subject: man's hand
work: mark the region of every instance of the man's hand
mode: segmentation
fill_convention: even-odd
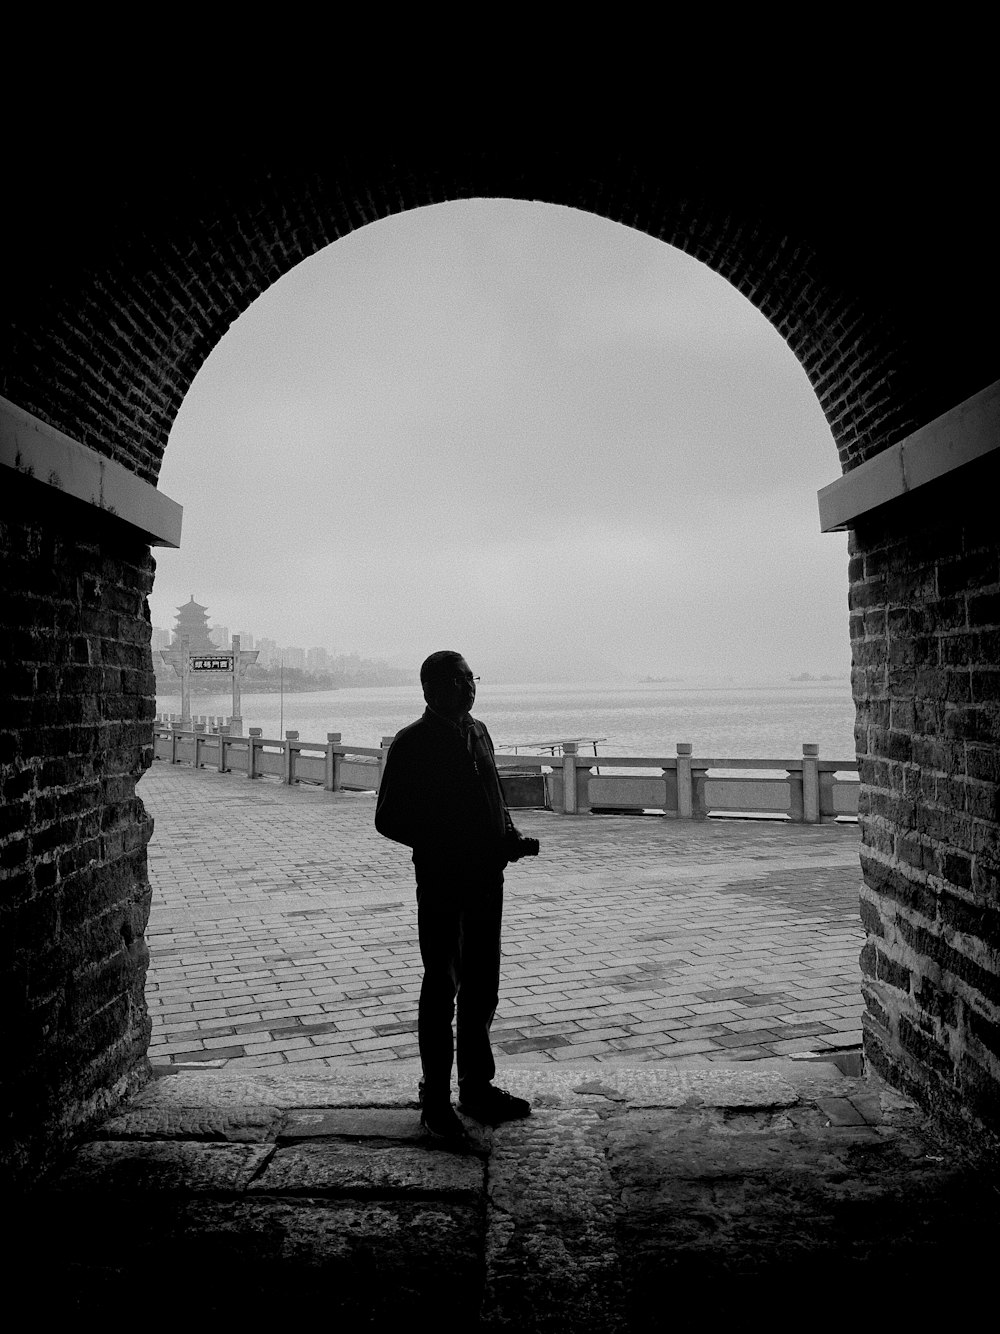
[[[512,829],[508,831],[506,842],[506,852],[509,861],[514,862],[526,856],[538,856],[540,847],[539,840],[524,836]]]

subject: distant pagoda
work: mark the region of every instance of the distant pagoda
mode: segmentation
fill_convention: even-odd
[[[209,636],[208,625],[207,608],[196,602],[192,593],[189,602],[177,608],[176,623],[174,628],[172,646],[179,647],[182,639],[186,636],[190,639],[190,651],[197,653],[216,653],[218,649]]]

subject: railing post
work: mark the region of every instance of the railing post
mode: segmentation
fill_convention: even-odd
[[[790,794],[790,800],[788,813],[790,821],[801,823],[804,818],[803,789],[803,772],[801,768],[787,770]]]
[[[834,801],[835,779],[835,773],[828,771],[819,771],[819,819],[821,823],[836,819],[836,810]]]
[[[706,794],[707,768],[699,768],[692,765],[691,776],[692,808],[692,819],[707,819],[708,811]]]
[[[676,747],[677,757],[677,813],[679,819],[693,819],[692,770],[691,759],[693,747],[691,743],[677,743]]]
[[[172,721],[170,725],[171,729],[170,764],[177,764],[177,746],[179,727],[177,722]]]
[[[247,773],[247,777],[252,780],[258,776],[256,772],[256,758],[262,732],[262,728],[250,728],[248,742]]]
[[[343,735],[339,732],[328,732],[325,756],[325,779],[324,786],[327,791],[337,791],[340,787],[340,756],[335,753],[335,747],[339,746]]]
[[[578,810],[577,799],[577,781],[576,760],[578,749],[578,743],[568,741],[563,743],[563,813],[569,815],[576,814]]]
[[[576,770],[576,790],[577,814],[589,814],[591,810],[589,787],[594,771],[592,766],[578,766]]]
[[[218,770],[221,773],[229,772],[226,765],[226,748],[228,740],[229,727],[225,724],[221,724],[218,729],[219,745]]]
[[[818,744],[808,744],[804,743],[802,747],[802,756],[803,820],[807,823],[819,823],[820,818],[818,761]]]
[[[231,648],[233,664],[232,679],[232,705],[231,726],[235,735],[242,736],[241,675],[241,635],[232,635],[231,640]]]
[[[181,636],[180,646],[181,666],[181,726],[190,728],[192,723],[191,714],[190,691],[190,635]]]
[[[202,717],[194,723],[194,767],[197,769],[201,767],[201,746],[202,738],[205,733],[205,723]]]
[[[293,743],[299,740],[299,731],[286,731],[284,747],[284,783],[291,786],[295,781],[294,772],[295,762],[294,758],[295,748]]]
[[[664,798],[663,813],[665,817],[679,817],[678,802],[678,791],[677,766],[669,768],[663,768],[661,771],[664,783]]]

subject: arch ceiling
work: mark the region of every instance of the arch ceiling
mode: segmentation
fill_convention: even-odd
[[[300,138],[293,149],[264,139],[235,153],[207,144],[177,172],[163,170],[163,155],[98,165],[66,150],[40,167],[34,160],[18,162],[24,205],[13,222],[18,262],[7,283],[13,317],[5,336],[2,394],[99,452],[155,481],[172,421],[198,368],[235,318],[289,268],[357,227],[408,208],[468,197],[512,197],[588,210],[671,243],[722,274],[770,320],[800,360],[816,391],[847,470],[996,378],[977,316],[997,279],[982,264],[967,212],[962,229],[940,198],[933,208],[913,206],[916,169],[899,160],[877,172],[816,173],[800,157],[773,147],[752,162],[710,151],[702,156],[593,144],[559,147],[518,142],[471,151],[444,143],[422,151],[331,151]]]

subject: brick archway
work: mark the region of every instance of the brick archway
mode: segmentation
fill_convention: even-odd
[[[266,142],[233,158],[187,157],[183,174],[160,180],[139,166],[102,173],[67,159],[48,178],[23,161],[24,206],[18,222],[0,391],[10,403],[148,483],[155,481],[172,421],[197,369],[236,316],[289,268],[352,229],[408,208],[473,196],[533,199],[588,210],[671,243],[721,273],[764,313],[798,356],[818,395],[847,473],[889,451],[995,379],[989,347],[973,320],[984,286],[915,283],[930,240],[948,226],[944,204],[918,214],[895,177],[853,175],[850,198],[832,191],[828,172],[805,173],[800,159],[775,155],[765,168],[688,154],[665,162],[660,147],[569,144],[554,155],[528,141],[473,152],[452,148],[333,156],[317,141],[279,152]],[[153,567],[141,532],[16,474],[4,530],[11,590],[5,609],[14,720],[3,749],[10,1008],[18,1017],[23,1049],[15,1067],[10,1162],[27,1169],[143,1080],[148,1027],[142,995],[148,898],[144,850],[149,828],[134,786],[149,760],[153,698],[147,605]],[[945,1110],[990,1121],[997,1091],[996,969],[989,966],[1000,852],[997,841],[997,555],[992,523],[960,490],[914,505],[879,510],[855,526],[851,574],[869,926],[870,1053],[884,1071]],[[962,279],[987,216],[982,200],[947,232]],[[71,229],[63,217],[67,196],[78,209]]]
[[[80,185],[87,218],[71,237],[54,227],[42,187],[39,226],[32,245],[52,282],[14,282],[14,314],[4,354],[3,392],[10,400],[154,481],[173,418],[197,370],[234,319],[289,268],[356,228],[413,207],[471,197],[511,197],[565,205],[598,214],[672,244],[723,275],[767,317],[800,359],[830,424],[844,469],[850,469],[992,380],[990,355],[973,329],[956,329],[954,319],[933,323],[941,292],[918,283],[913,270],[939,219],[908,219],[906,198],[869,185],[867,210],[859,210],[806,179],[777,180],[720,164],[716,169],[594,150],[547,162],[519,152],[346,158],[316,165],[320,156],[251,154],[219,164],[191,159],[187,176],[169,183],[92,178]]]

